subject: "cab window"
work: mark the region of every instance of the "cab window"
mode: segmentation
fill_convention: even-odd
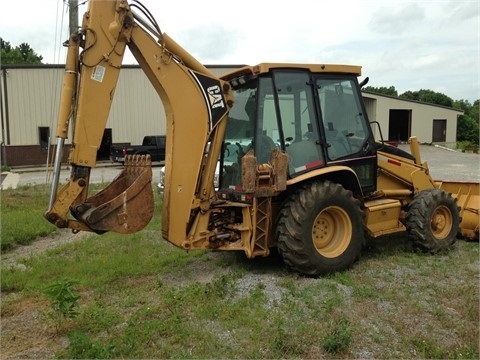
[[[316,81],[319,100],[322,118],[322,123],[325,134],[325,138],[327,146],[327,155],[329,160],[335,160],[347,157],[360,151],[368,136],[368,132],[361,108],[361,104],[355,86],[355,82],[350,79],[329,79],[321,78]]]

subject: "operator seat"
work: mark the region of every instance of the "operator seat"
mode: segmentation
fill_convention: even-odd
[[[326,130],[325,132],[328,145],[329,145],[328,150],[328,155],[331,160],[334,160],[343,156],[349,155],[352,152],[349,144],[346,138],[342,133],[335,130]]]

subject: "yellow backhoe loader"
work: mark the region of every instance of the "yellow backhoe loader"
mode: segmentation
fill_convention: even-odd
[[[58,227],[79,231],[132,233],[140,230],[150,221],[153,211],[153,199],[151,161],[147,156],[131,156],[125,159],[125,170],[103,191],[90,197],[88,190],[90,171],[94,166],[127,46],[158,93],[166,112],[166,149],[162,223],[162,235],[166,240],[183,249],[241,250],[250,258],[269,255],[271,249],[276,246],[287,265],[300,273],[316,276],[345,269],[351,266],[359,255],[365,238],[406,231],[413,242],[425,251],[435,252],[448,248],[455,240],[459,232],[470,238],[478,238],[478,184],[436,183],[430,178],[428,167],[421,159],[417,139],[411,138],[411,154],[376,140],[363,103],[358,79],[362,67],[348,65],[265,63],[241,68],[218,78],[160,29],[149,11],[139,1],[113,0],[90,0],[80,31],[70,36],[57,130],[57,143],[50,200],[44,216]],[[71,178],[59,189],[59,171],[64,144],[71,127],[72,145],[68,161],[71,166]],[[218,162],[220,170],[218,189],[213,184]]]

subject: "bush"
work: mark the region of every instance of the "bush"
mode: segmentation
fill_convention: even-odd
[[[459,141],[461,142],[457,142],[457,149],[459,149],[463,152],[471,152],[478,153],[479,149],[479,144],[477,143],[473,143],[469,141]]]

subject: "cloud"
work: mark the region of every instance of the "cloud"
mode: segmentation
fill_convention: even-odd
[[[222,24],[214,23],[207,26],[202,25],[196,26],[180,32],[179,31],[178,42],[182,44],[188,44],[188,52],[189,52],[204,63],[209,63],[221,61],[235,51],[236,45],[241,38],[241,34],[239,32],[229,28]]]
[[[478,17],[480,6],[480,2],[471,0],[463,1],[454,0],[445,3],[444,6],[445,13],[448,17],[450,21],[455,22],[460,22],[467,21],[471,19],[478,19]],[[477,24],[478,25],[478,20]]]
[[[409,3],[403,4],[398,8],[386,7],[382,7],[373,12],[369,25],[369,29],[374,33],[381,35],[392,35],[397,36],[410,31],[425,19],[425,11],[418,3]]]
[[[428,54],[416,58],[412,65],[412,69],[427,69],[438,65],[441,61],[440,56],[436,54]]]

